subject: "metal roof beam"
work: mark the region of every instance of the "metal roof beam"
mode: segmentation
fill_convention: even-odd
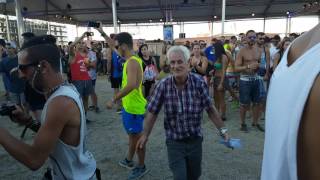
[[[112,7],[104,0],[100,0],[106,7],[108,9],[112,11]]]
[[[166,17],[165,12],[162,6],[161,0],[157,0],[158,5],[160,9],[161,13],[163,17],[161,18],[165,18]]]
[[[272,4],[275,0],[270,0],[263,12],[263,15],[266,16]]]
[[[56,9],[61,11],[62,12],[64,11],[58,6],[50,0],[47,0],[47,1],[50,5]]]

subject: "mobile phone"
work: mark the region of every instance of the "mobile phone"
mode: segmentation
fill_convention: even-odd
[[[93,21],[89,21],[87,25],[87,27],[91,27],[98,28],[100,27],[100,23],[95,22]]]

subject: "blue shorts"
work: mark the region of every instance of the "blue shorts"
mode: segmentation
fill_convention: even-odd
[[[266,85],[264,80],[260,79],[259,82],[259,93],[260,99],[261,101],[265,101],[266,99],[267,94]]]
[[[261,102],[260,86],[260,82],[262,82],[258,79],[254,80],[247,81],[241,80],[240,79],[239,89],[239,93],[240,97],[239,97],[241,106],[242,105],[250,105],[251,102],[256,104]]]
[[[92,82],[92,80],[76,80],[71,83],[75,86],[81,97],[89,96],[93,91]]]
[[[144,115],[141,115],[131,114],[127,112],[123,109],[122,112],[122,116],[123,124],[125,129],[128,134],[138,134],[142,132],[143,130],[143,125]]]

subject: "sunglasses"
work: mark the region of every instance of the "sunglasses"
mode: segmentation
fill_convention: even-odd
[[[38,62],[33,62],[35,63],[25,64],[18,64],[18,68],[17,66],[18,70],[23,71],[24,71],[29,67],[36,66],[40,63]]]
[[[248,39],[250,39],[255,40],[256,38],[256,36],[249,36]]]

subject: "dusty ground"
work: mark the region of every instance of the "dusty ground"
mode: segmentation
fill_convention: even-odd
[[[226,124],[230,131],[231,136],[242,140],[243,149],[231,150],[218,143],[219,138],[216,134],[216,131],[212,123],[208,121],[207,115],[204,115],[203,126],[204,139],[203,146],[202,180],[255,180],[259,179],[261,167],[263,146],[264,134],[250,127],[250,133],[244,133],[239,131],[239,116],[238,109],[231,108],[229,103]],[[100,107],[102,111],[98,114],[91,112],[87,115],[95,122],[88,124],[88,149],[92,151],[97,161],[98,166],[102,171],[102,179],[109,180],[119,180],[126,179],[129,171],[119,166],[118,161],[126,156],[127,144],[127,137],[121,123],[121,116],[115,113],[115,110],[106,110],[103,103],[110,98],[112,94],[112,90],[107,82],[105,77],[100,76],[96,86]],[[152,171],[141,179],[148,180],[171,180],[172,176],[168,166],[163,125],[163,117],[161,113],[151,135],[147,146],[146,165]],[[22,180],[41,179],[43,171],[46,169],[46,166],[35,172],[31,171],[11,157],[1,146],[0,149],[0,180]],[[7,117],[0,117],[0,126],[5,127],[18,138],[23,128],[11,123]],[[32,142],[33,133],[28,130],[25,140],[28,143]],[[247,125],[252,124],[249,119]]]

